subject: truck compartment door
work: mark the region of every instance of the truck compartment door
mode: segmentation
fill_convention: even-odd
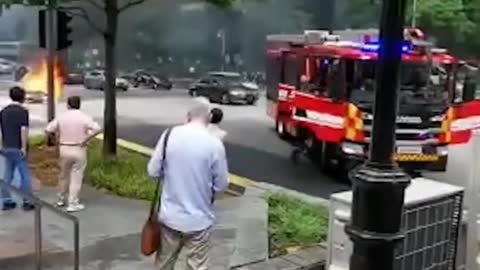
[[[473,130],[480,128],[480,100],[474,100],[472,101],[457,105],[453,108],[453,118],[450,124],[451,140],[451,144],[461,144],[466,143],[471,139]]]
[[[344,136],[344,117],[346,110],[345,104],[333,102],[331,99],[302,92],[295,92],[295,96],[293,98],[293,118],[303,127],[313,132],[318,140],[330,142],[341,142]]]

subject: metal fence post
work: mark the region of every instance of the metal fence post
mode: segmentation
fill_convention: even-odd
[[[0,188],[4,188],[17,195],[17,196],[22,197],[32,202],[35,206],[34,216],[35,258],[36,265],[34,269],[38,270],[42,270],[42,223],[41,212],[43,208],[45,208],[62,218],[69,220],[73,223],[74,227],[74,270],[79,270],[80,252],[80,229],[79,222],[78,218],[70,214],[65,212],[58,208],[44,201],[30,193],[26,193],[18,188],[8,184],[0,179]]]
[[[41,270],[42,268],[42,237],[41,216],[41,206],[36,204],[35,211],[34,221],[35,225],[35,240],[36,268],[37,270]]]

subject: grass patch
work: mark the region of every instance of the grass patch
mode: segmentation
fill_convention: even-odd
[[[138,153],[119,147],[117,157],[111,160],[104,160],[102,156],[102,141],[94,139],[89,145],[88,150],[88,165],[85,177],[87,182],[93,186],[100,189],[105,189],[117,195],[134,199],[149,200],[153,199],[155,188],[155,182],[147,175],[146,168],[148,161],[148,157]],[[54,186],[58,185],[58,151],[56,147],[46,147],[46,140],[44,136],[32,136],[29,141],[30,147],[29,157],[32,173],[41,181],[43,185]]]
[[[270,256],[274,257],[286,254],[288,248],[301,247],[306,247],[318,244],[326,240],[328,228],[328,210],[322,206],[309,203],[285,194],[275,193],[268,196],[269,208],[269,228]]]
[[[119,147],[118,146],[117,158],[112,160],[104,160],[102,156],[102,142],[99,140],[93,140],[89,146],[88,159],[87,179],[94,187],[106,189],[120,196],[125,197],[144,200],[152,200],[154,195],[155,187],[155,182],[147,174],[146,169],[148,161],[148,157],[138,153]]]

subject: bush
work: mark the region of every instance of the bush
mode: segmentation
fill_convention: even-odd
[[[148,161],[147,157],[141,154],[119,147],[117,157],[112,160],[104,160],[102,156],[102,142],[99,140],[94,140],[89,146],[88,158],[87,181],[96,188],[103,188],[120,196],[136,199],[147,200],[152,200],[155,192],[155,182],[147,174],[146,169]]]
[[[35,136],[30,136],[29,139],[29,145],[32,147],[37,147],[46,145],[47,142],[46,137],[46,136],[41,135],[37,135]]]
[[[305,247],[321,243],[326,240],[328,225],[328,210],[322,206],[308,203],[299,199],[283,194],[278,193],[270,195],[268,199],[269,203],[269,224],[270,246],[270,255],[273,257],[283,255],[287,253],[287,248],[292,247]]]

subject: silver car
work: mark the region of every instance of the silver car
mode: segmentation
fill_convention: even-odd
[[[84,85],[86,89],[91,89],[102,90],[102,91],[105,89],[106,85],[105,71],[101,70],[94,70],[89,72],[88,71],[85,75],[84,80]],[[116,78],[116,88],[120,90],[126,91],[130,88],[130,84],[126,79],[122,78]]]
[[[0,59],[0,74],[13,74],[16,66],[14,62],[1,58]]]

